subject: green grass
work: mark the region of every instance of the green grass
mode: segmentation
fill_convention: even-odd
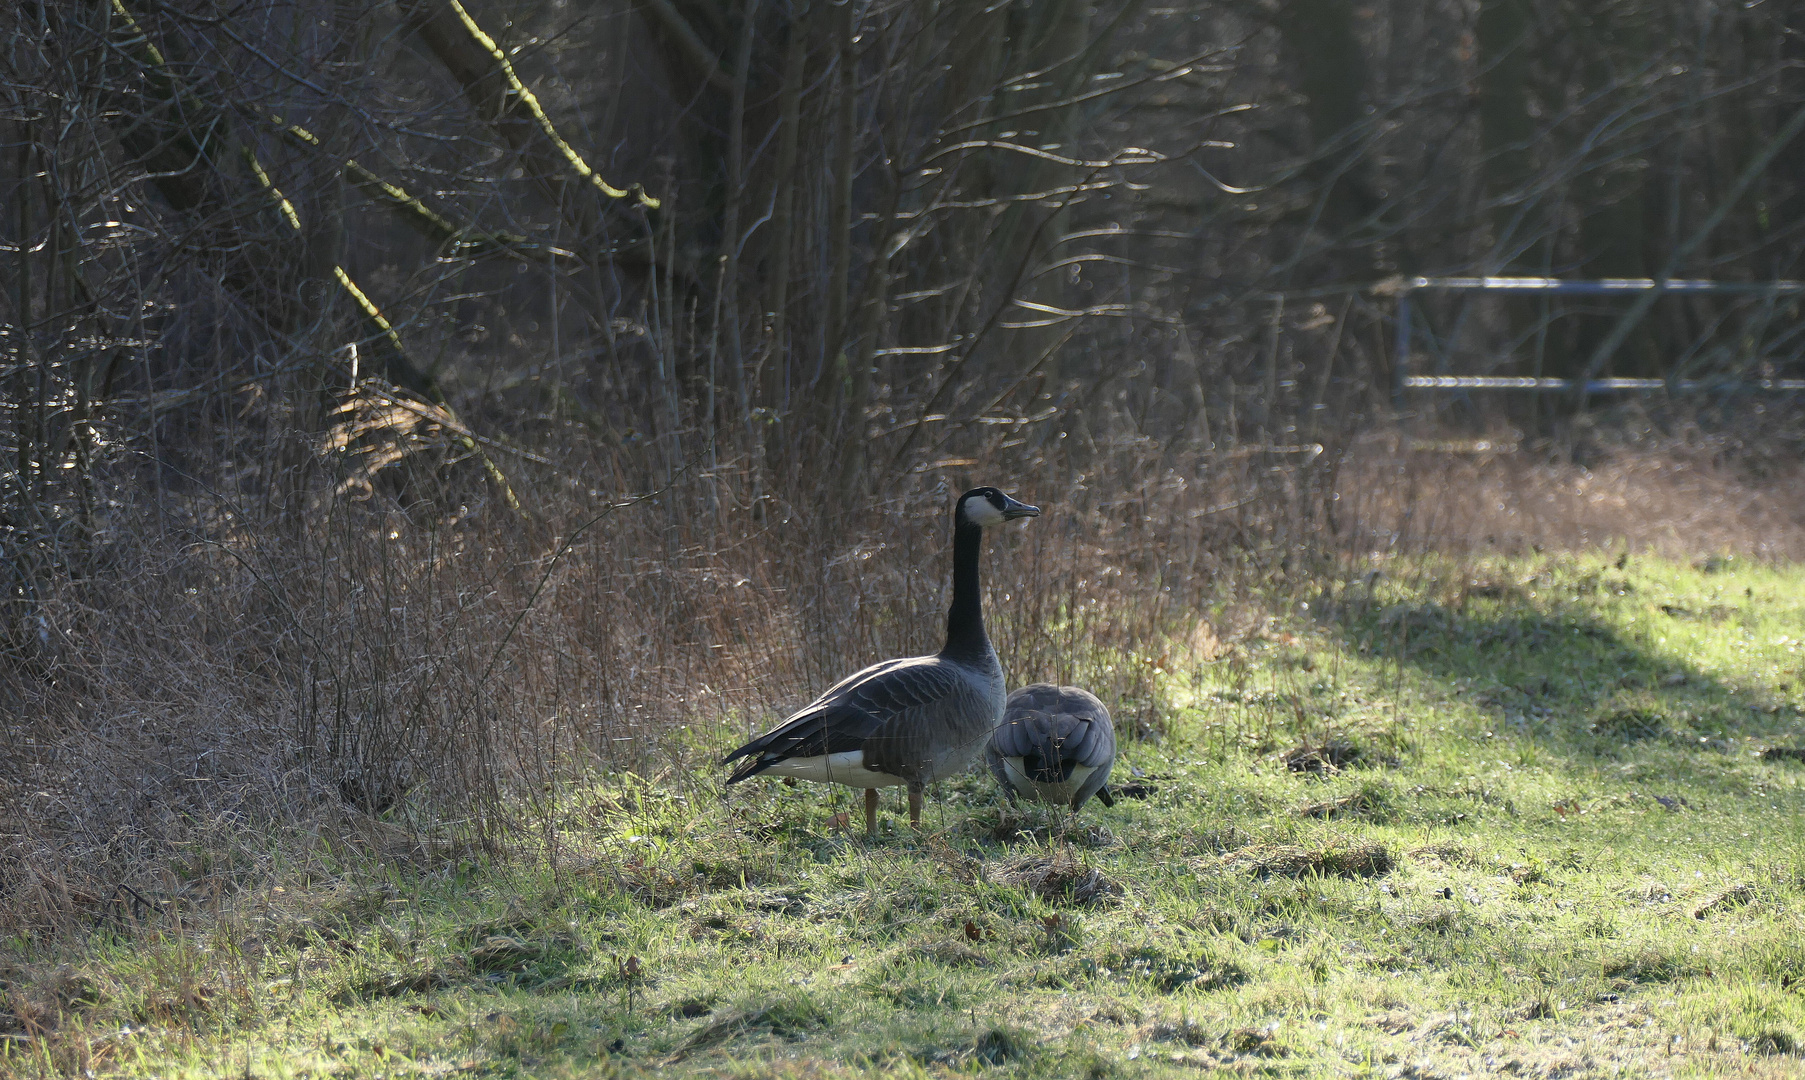
[[[1762,752],[1805,746],[1805,571],[1715,560],[1693,567],[1636,559],[1553,557],[1482,564],[1420,564],[1406,575],[1357,576],[1272,606],[1281,611],[1207,661],[1176,645],[1156,661],[1165,673],[1159,738],[1126,745],[1115,779],[1140,793],[1069,823],[1053,813],[1006,815],[989,780],[973,774],[935,790],[922,835],[898,828],[894,794],[875,843],[840,828],[858,793],[769,782],[741,785],[723,802],[716,776],[618,781],[570,796],[542,832],[556,839],[555,860],[456,855],[381,865],[351,853],[312,856],[270,887],[205,910],[109,920],[86,940],[0,944],[0,1073],[252,1076],[985,1074],[1030,1077],[1191,1075],[1206,1067],[1283,1076],[1799,1075],[1805,1060],[1805,762]]]

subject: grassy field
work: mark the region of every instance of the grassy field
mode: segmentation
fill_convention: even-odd
[[[720,798],[720,771],[705,759],[571,795],[546,815],[539,857],[483,858],[452,846],[379,861],[388,834],[374,822],[363,850],[305,846],[297,837],[221,841],[269,870],[257,892],[179,908],[131,893],[87,940],[0,942],[0,1073],[226,1076],[985,1074],[1046,1077],[1187,1075],[1209,1069],[1282,1076],[1800,1076],[1805,1058],[1805,572],[1717,559],[1691,566],[1634,558],[1551,556],[1354,575],[1265,603],[1211,612],[1163,656],[1119,658],[1160,668],[1163,700],[1122,704],[1123,728],[1139,717],[1146,737],[1125,743],[1116,808],[1008,814],[990,779],[972,775],[934,790],[921,834],[905,829],[892,791],[876,842],[858,833],[857,792],[753,781]]]

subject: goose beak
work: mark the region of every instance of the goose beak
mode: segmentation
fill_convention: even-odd
[[[1017,501],[1005,495],[1005,505],[1003,511],[1005,520],[1012,520],[1023,518],[1038,517],[1041,512],[1038,507]]]

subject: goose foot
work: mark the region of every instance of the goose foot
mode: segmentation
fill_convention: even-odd
[[[879,797],[879,791],[874,788],[866,788],[865,793],[865,809],[866,831],[868,838],[875,838],[877,834],[877,812]]]

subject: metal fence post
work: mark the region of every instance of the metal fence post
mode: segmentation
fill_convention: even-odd
[[[1412,329],[1411,285],[1405,284],[1399,294],[1395,316],[1395,336],[1392,387],[1392,404],[1395,411],[1402,411],[1404,403],[1404,392],[1409,363],[1409,353]]]

